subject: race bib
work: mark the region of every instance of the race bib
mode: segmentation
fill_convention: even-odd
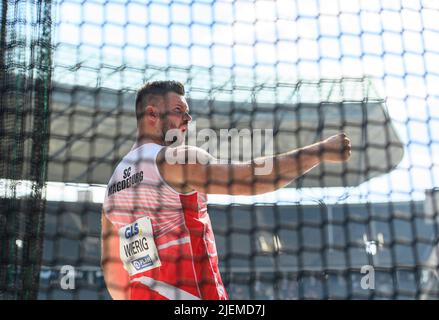
[[[120,249],[120,257],[123,262],[125,268],[131,276],[141,273],[160,266],[161,264],[156,246],[154,241],[152,225],[149,217],[144,217],[137,220],[133,223],[125,226],[119,229]]]

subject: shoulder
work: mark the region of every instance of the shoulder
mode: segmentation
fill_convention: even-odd
[[[190,165],[195,164],[209,164],[213,163],[217,160],[206,151],[202,149],[195,146],[191,146],[183,145],[185,146],[171,147],[165,147],[161,149],[157,157],[157,161],[161,164],[176,165],[182,165],[186,164]]]

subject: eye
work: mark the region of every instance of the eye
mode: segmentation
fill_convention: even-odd
[[[180,108],[178,108],[174,110],[174,113],[177,114],[181,115],[183,112]]]

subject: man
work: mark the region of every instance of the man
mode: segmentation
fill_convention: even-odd
[[[254,174],[263,161],[228,163],[220,163],[204,150],[191,146],[175,145],[182,141],[191,119],[183,85],[174,81],[154,81],[146,84],[137,92],[136,111],[138,129],[136,142],[132,149],[120,162],[109,182],[103,207],[102,222],[102,266],[107,287],[113,299],[228,299],[219,271],[216,247],[206,204],[206,194],[254,195],[273,191],[286,185],[324,161],[341,162],[349,159],[351,152],[350,140],[342,133],[315,144],[285,153],[256,160],[272,161],[273,169],[263,175]]]

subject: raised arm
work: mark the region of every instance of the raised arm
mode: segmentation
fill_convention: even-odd
[[[165,181],[178,191],[184,193],[196,190],[205,193],[239,195],[253,195],[267,193],[283,187],[324,161],[333,162],[342,162],[348,160],[351,154],[351,142],[343,132],[320,142],[281,154],[256,159],[252,162],[228,163],[221,163],[202,149],[193,147],[164,148],[159,154],[157,161],[159,170]],[[272,164],[272,169],[260,175],[261,168],[266,167],[267,161]],[[175,163],[176,158],[181,161]]]

